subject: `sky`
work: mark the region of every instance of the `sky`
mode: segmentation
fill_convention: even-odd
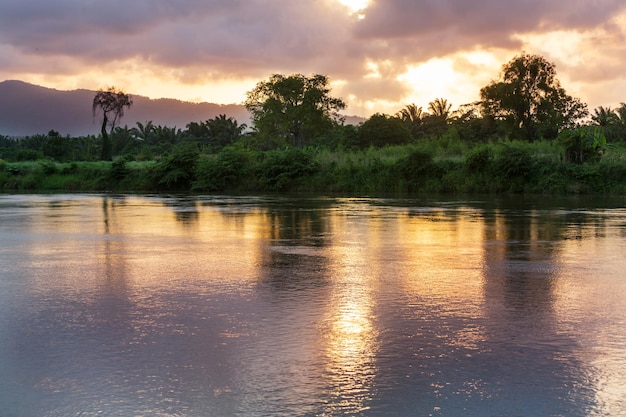
[[[114,86],[132,94],[225,104],[244,102],[248,91],[274,73],[326,74],[331,80],[332,95],[347,102],[346,114],[367,117],[377,112],[393,114],[411,103],[425,108],[436,98],[444,98],[455,107],[478,100],[480,88],[499,77],[502,65],[523,52],[540,55],[556,65],[557,77],[568,93],[588,104],[591,111],[598,106],[615,107],[626,100],[626,0],[331,0],[0,0],[0,80],[16,79],[65,91],[80,88],[95,90]]]

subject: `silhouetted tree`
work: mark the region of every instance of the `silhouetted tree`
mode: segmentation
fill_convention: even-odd
[[[424,129],[426,133],[435,136],[439,136],[447,131],[447,127],[451,114],[451,108],[452,106],[446,99],[438,98],[429,103],[429,111],[424,118]]]
[[[414,104],[410,104],[396,113],[396,117],[402,120],[409,129],[414,138],[417,138],[423,134],[423,128],[424,118],[427,114],[421,108]]]
[[[597,126],[605,127],[616,123],[620,120],[614,110],[609,107],[598,106],[600,107],[594,109],[594,113],[591,118]]]
[[[102,123],[101,127],[102,145],[101,160],[112,160],[112,147],[111,140],[107,131],[107,127],[110,127],[110,134],[112,135],[115,127],[124,114],[124,107],[132,107],[132,99],[129,95],[113,87],[108,88],[110,89],[98,91],[93,99],[92,110],[94,117],[99,109],[102,113]]]
[[[452,105],[448,103],[447,99],[442,98],[438,98],[429,103],[429,110],[431,115],[440,118],[446,122],[449,118]]]
[[[532,141],[541,137],[555,137],[562,128],[573,128],[579,120],[588,115],[587,107],[581,101],[566,94],[556,77],[555,66],[540,56],[523,53],[503,66],[501,80],[492,82],[480,91],[484,115],[490,116],[507,121],[511,129],[510,133],[514,136],[519,135],[527,140]]]

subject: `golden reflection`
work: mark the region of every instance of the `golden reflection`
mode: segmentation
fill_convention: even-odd
[[[378,344],[378,332],[372,320],[375,311],[377,272],[377,259],[371,259],[379,254],[382,246],[380,238],[380,219],[374,215],[367,221],[362,222],[356,219],[349,220],[344,216],[336,215],[331,218],[332,235],[334,240],[331,245],[330,264],[329,270],[334,271],[334,284],[337,288],[333,293],[333,299],[329,304],[326,321],[328,325],[326,337],[326,370],[332,389],[328,412],[339,411],[345,414],[355,414],[367,409],[369,401],[373,398],[373,382],[377,373],[376,356]]]
[[[469,307],[482,303],[483,299],[481,283],[482,268],[484,261],[482,248],[480,242],[484,240],[484,223],[482,219],[476,218],[462,210],[457,213],[432,213],[413,215],[398,216],[397,241],[405,243],[396,248],[399,257],[398,266],[407,265],[419,265],[417,269],[400,269],[399,274],[405,293],[417,299],[425,298],[448,299],[451,305],[463,305]],[[469,310],[469,315],[477,312]]]

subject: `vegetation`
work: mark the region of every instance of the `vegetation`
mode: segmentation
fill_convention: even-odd
[[[112,155],[111,142],[106,129],[108,125],[111,130],[111,136],[118,121],[123,117],[124,111],[124,107],[129,107],[133,104],[131,97],[115,87],[111,87],[107,90],[101,90],[94,97],[92,105],[92,109],[94,116],[99,109],[102,113],[101,137],[102,135],[101,160],[111,160]]]
[[[69,191],[205,192],[218,193],[245,192],[306,192],[360,194],[400,194],[426,192],[467,193],[607,193],[626,194],[626,103],[615,109],[599,106],[587,120],[586,106],[565,93],[558,83],[553,65],[538,56],[520,55],[504,66],[502,79],[491,83],[481,90],[482,101],[461,106],[456,110],[443,97],[433,100],[426,111],[411,103],[393,115],[375,114],[358,126],[346,125],[335,114],[346,105],[339,99],[331,98],[326,76],[274,75],[249,93],[247,105],[253,116],[252,130],[223,114],[205,121],[189,122],[185,129],[156,125],[147,121],[130,128],[117,126],[123,110],[133,102],[121,92],[111,90],[96,94],[93,109],[104,112],[100,136],[64,137],[55,131],[18,139],[0,136],[0,191],[58,190]]]
[[[261,138],[268,139],[281,145],[287,143],[299,148],[308,144],[310,140],[330,129],[335,125],[338,118],[337,111],[346,108],[342,99],[330,97],[329,80],[327,76],[317,74],[309,77],[299,74],[285,76],[278,74],[273,74],[268,81],[260,82],[248,95],[245,105],[252,115],[255,128]]]
[[[491,83],[481,90],[481,96],[484,115],[505,121],[510,135],[532,141],[542,137],[554,137],[561,129],[574,127],[578,121],[587,116],[587,107],[577,99],[567,95],[556,78],[555,66],[542,57],[535,55],[521,54],[503,67],[501,81]]]

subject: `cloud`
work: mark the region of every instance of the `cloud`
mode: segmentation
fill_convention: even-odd
[[[507,59],[522,51],[545,54],[548,59],[557,61],[558,67],[572,83],[590,83],[596,77],[606,81],[623,77],[626,54],[623,48],[626,4],[623,0],[572,0],[566,3],[559,0],[485,0],[478,2],[463,0],[370,0],[362,15],[352,14],[337,0],[111,0],[104,2],[77,0],[26,0],[0,3],[0,76],[19,78],[19,74],[59,79],[63,76],[80,80],[120,78],[132,84],[133,78],[152,79],[154,84],[191,86],[212,83],[266,79],[272,73],[323,73],[343,82],[339,90],[344,97],[353,97],[354,102],[400,102],[410,96],[411,83],[401,81],[406,74],[437,59],[454,61],[454,70],[464,72],[467,86],[455,89],[466,91],[485,79],[485,64],[474,65],[458,56],[479,51]],[[495,78],[504,60],[488,75]],[[372,78],[372,65],[377,66],[379,74]],[[569,45],[568,55],[559,52]]]
[[[587,0],[571,0],[565,4],[560,0],[519,0],[515,1],[483,0],[479,3],[460,0],[437,1],[433,0],[376,0],[368,7],[364,18],[359,22],[357,33],[362,39],[382,38],[390,40],[407,38],[435,40],[440,34],[446,42],[448,33],[457,34],[457,48],[463,49],[480,45],[506,46],[515,41],[511,36],[518,33],[566,29],[586,30],[603,24],[620,11],[624,10],[626,6],[622,0],[603,0],[591,2]],[[437,45],[425,44],[423,48],[437,47]]]
[[[138,57],[154,65],[181,67],[189,65],[211,68],[223,72],[246,73],[270,69],[306,67],[313,63],[323,63],[327,51],[332,50],[336,42],[346,38],[347,15],[334,13],[325,2],[307,2],[247,0],[223,0],[219,1],[179,0],[152,1],[148,0],[93,2],[86,3],[78,0],[49,0],[29,3],[21,7],[16,1],[0,5],[0,43],[11,45],[25,55],[69,56],[93,65],[114,60],[122,60]]]

